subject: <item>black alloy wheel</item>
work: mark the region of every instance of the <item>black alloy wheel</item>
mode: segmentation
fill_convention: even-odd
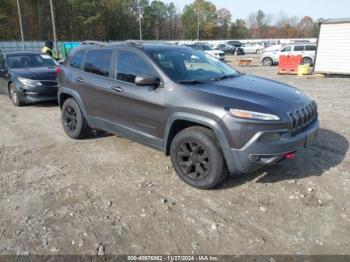
[[[208,155],[206,151],[202,145],[198,143],[194,142],[184,142],[178,147],[177,154],[177,160],[181,169],[184,174],[192,179],[197,180],[204,179],[208,175],[210,168],[210,160]]]
[[[170,155],[171,161],[177,174],[183,181],[192,186],[197,188],[206,189],[214,188],[224,180],[227,174],[227,170],[225,160],[221,148],[214,132],[206,127],[198,126],[193,126],[184,129],[177,133],[171,142],[170,151]]]
[[[70,132],[74,132],[76,130],[77,126],[77,114],[74,108],[70,106],[66,106],[68,107],[64,108],[64,112],[63,116],[64,124],[66,127]]]
[[[84,117],[82,112],[77,102],[72,98],[68,98],[68,99],[64,101],[62,108],[61,116],[63,128],[66,134],[71,138],[75,139],[79,139],[87,137],[90,133],[91,129],[88,124]]]

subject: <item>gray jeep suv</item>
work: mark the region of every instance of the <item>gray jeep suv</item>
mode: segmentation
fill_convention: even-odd
[[[64,130],[69,137],[76,139],[86,136],[91,128],[98,129],[124,136],[162,151],[170,157],[175,170],[181,179],[194,187],[206,189],[213,188],[221,182],[228,173],[248,173],[260,168],[292,157],[297,150],[308,145],[316,139],[318,128],[317,106],[315,102],[295,88],[284,84],[259,77],[243,74],[203,52],[191,48],[164,44],[133,42],[126,42],[121,44],[101,45],[85,45],[75,50],[66,60],[59,73],[59,101],[62,113],[62,122]]]

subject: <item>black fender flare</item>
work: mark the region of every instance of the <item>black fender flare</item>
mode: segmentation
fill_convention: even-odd
[[[85,107],[82,101],[78,92],[77,91],[70,88],[62,87],[60,87],[58,93],[58,102],[61,109],[63,105],[61,99],[62,95],[67,95],[73,98],[78,104],[83,114],[83,115],[87,122],[88,120],[88,115]]]
[[[166,125],[164,135],[164,151],[165,153],[168,143],[169,134],[174,122],[178,120],[183,120],[193,122],[207,127],[211,129],[215,134],[218,140],[220,145],[229,170],[231,172],[236,170],[235,164],[233,160],[232,152],[228,141],[226,137],[224,132],[218,123],[214,120],[208,117],[198,115],[184,112],[176,112],[171,115],[168,119]]]

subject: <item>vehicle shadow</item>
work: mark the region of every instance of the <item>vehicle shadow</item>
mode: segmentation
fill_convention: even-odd
[[[114,134],[110,133],[100,130],[96,129],[92,129],[91,132],[90,130],[87,136],[82,139],[85,140],[89,140],[94,139],[107,138],[105,137],[115,136]]]
[[[238,186],[255,179],[259,177],[256,181],[256,183],[273,183],[282,181],[295,179],[296,180],[312,176],[321,176],[329,169],[338,165],[342,162],[349,148],[349,141],[343,136],[333,131],[326,129],[319,129],[319,136],[316,142],[307,149],[303,149],[296,153],[296,157],[292,160],[283,161],[276,165],[270,166],[249,174],[234,175],[230,176],[217,188],[218,190],[230,188]]]
[[[41,102],[31,103],[25,104],[25,106],[29,106],[42,107],[57,107],[59,105],[58,102],[59,101],[43,101],[45,102]]]

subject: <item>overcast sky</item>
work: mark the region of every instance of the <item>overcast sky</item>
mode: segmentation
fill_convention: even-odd
[[[315,19],[320,18],[350,18],[350,0],[209,0],[219,8],[223,7],[229,9],[233,15],[233,19],[242,18],[246,18],[250,13],[255,12],[260,9],[266,13],[278,16],[282,11],[291,16],[295,16],[302,17],[306,15],[310,16]],[[179,10],[182,10],[185,5],[193,2],[193,0],[163,0],[166,2],[174,2]]]

